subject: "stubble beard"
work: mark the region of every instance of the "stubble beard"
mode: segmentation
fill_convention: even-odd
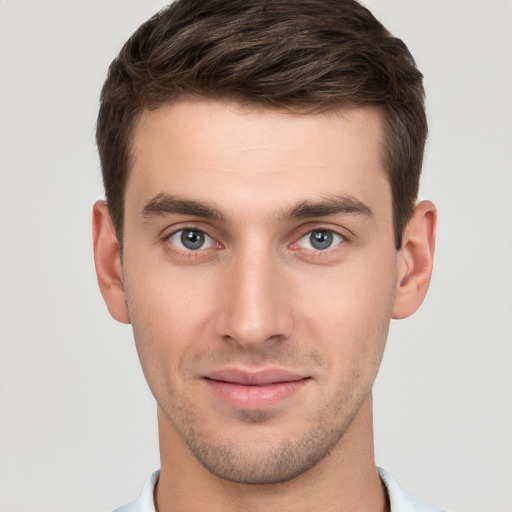
[[[354,394],[341,390],[334,400],[325,405],[323,411],[316,413],[306,429],[298,437],[278,440],[269,437],[265,430],[265,425],[271,420],[272,413],[257,411],[240,411],[239,418],[244,427],[255,430],[248,441],[245,436],[240,439],[219,440],[212,437],[207,431],[206,423],[197,412],[181,407],[172,406],[172,414],[165,413],[194,457],[209,471],[220,478],[236,483],[259,485],[282,483],[290,480],[309,470],[327,456],[332,449],[339,443],[370,391],[371,387],[367,393],[357,394],[359,401],[354,403]]]
[[[362,349],[350,366],[350,370],[329,400],[318,407],[312,407],[308,417],[302,417],[302,421],[295,421],[296,430],[286,435],[279,425],[284,418],[279,418],[280,412],[240,410],[236,419],[240,426],[240,435],[224,436],[217,423],[212,429],[206,411],[198,406],[191,407],[196,401],[195,392],[182,394],[174,389],[167,368],[161,367],[162,373],[159,385],[152,386],[151,372],[144,372],[166,421],[179,436],[194,458],[211,473],[225,480],[242,484],[264,485],[286,482],[308,471],[328,456],[335,447],[342,448],[343,438],[363,404],[370,394],[382,357],[387,333],[387,329],[379,329],[365,340],[358,340]],[[189,372],[186,368],[195,368],[198,361],[214,362],[220,365],[235,361],[253,365],[261,365],[269,361],[298,368],[321,368],[320,374],[329,375],[329,365],[319,352],[297,354],[294,348],[276,349],[275,353],[261,354],[256,358],[237,350],[218,352],[203,352],[194,356],[184,364],[184,381],[190,381],[195,372]],[[298,405],[298,415],[302,406]],[[374,352],[370,357],[368,351]]]

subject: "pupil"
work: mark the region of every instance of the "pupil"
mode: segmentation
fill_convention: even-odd
[[[184,230],[181,235],[181,241],[186,248],[191,250],[195,250],[200,249],[204,242],[204,235],[201,231]]]
[[[333,236],[331,232],[327,231],[314,231],[310,236],[310,241],[312,246],[316,249],[320,250],[327,249],[331,245],[333,240]]]

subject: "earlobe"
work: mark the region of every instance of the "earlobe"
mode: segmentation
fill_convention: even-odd
[[[404,233],[402,247],[399,251],[397,263],[397,287],[392,317],[396,319],[405,318],[413,314],[420,306],[427,292],[430,282],[433,264],[437,219],[436,207],[430,201],[422,201],[416,206],[414,214],[407,226]]]
[[[108,309],[113,318],[123,323],[130,323],[130,319],[126,302],[119,246],[106,201],[97,201],[93,208],[93,241],[95,265],[99,287]]]

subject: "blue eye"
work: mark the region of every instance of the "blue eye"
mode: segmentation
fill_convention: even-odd
[[[321,251],[332,248],[338,245],[343,241],[343,237],[333,231],[325,229],[318,229],[310,232],[305,235],[299,240],[298,244],[301,248],[305,249]]]
[[[172,234],[168,239],[172,244],[183,250],[190,251],[197,251],[197,250],[210,248],[214,246],[214,240],[202,231],[195,229],[182,229]]]

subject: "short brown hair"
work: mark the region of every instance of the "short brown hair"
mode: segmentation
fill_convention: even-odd
[[[307,114],[346,106],[375,105],[381,109],[384,129],[383,164],[388,174],[392,192],[395,244],[399,249],[404,229],[413,213],[418,190],[427,130],[422,76],[405,44],[391,35],[369,10],[352,0],[177,0],[144,23],[129,39],[111,65],[102,92],[97,127],[97,139],[107,200],[120,245],[122,245],[125,189],[131,161],[130,142],[134,127],[142,112],[190,96],[235,100],[265,107],[285,109]]]

